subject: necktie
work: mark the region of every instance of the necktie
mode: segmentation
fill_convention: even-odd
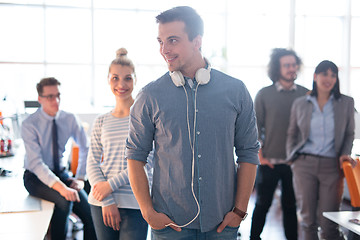
[[[59,159],[58,143],[57,128],[56,123],[54,118],[53,121],[52,133],[53,147],[53,159],[54,169],[54,173],[57,174],[60,172]]]

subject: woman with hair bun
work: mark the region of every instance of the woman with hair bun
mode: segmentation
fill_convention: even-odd
[[[130,108],[134,102],[132,95],[133,88],[136,81],[134,64],[127,56],[127,50],[121,47],[116,53],[116,58],[111,62],[108,73],[108,83],[116,101],[115,107],[112,111],[99,116],[95,120],[91,136],[91,144],[89,150],[87,162],[87,172],[90,183],[92,187],[89,197],[89,202],[98,240],[123,240],[127,239],[136,240],[146,239],[147,236],[148,224],[143,218],[136,200],[129,183],[127,164],[125,157],[125,145],[128,134]],[[152,153],[148,158],[148,163],[145,167],[150,179],[152,176]]]
[[[341,94],[339,85],[338,68],[332,61],[324,60],[316,66],[313,82],[313,88],[310,95],[298,98],[292,105],[287,141],[287,152],[288,160],[292,162],[293,182],[302,220],[301,227],[305,240],[318,240],[318,227],[320,226],[321,239],[343,240],[344,238],[339,230],[338,225],[322,216],[322,212],[339,211],[343,190],[343,184],[342,161],[349,161],[356,166],[356,162],[350,157],[354,136],[354,98]]]

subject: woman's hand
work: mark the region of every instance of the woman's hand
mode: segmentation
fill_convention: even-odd
[[[348,155],[342,155],[342,157],[341,155],[339,159],[340,163],[340,167],[342,170],[342,165],[344,161],[349,161],[351,164],[353,168],[357,165],[358,161],[359,160],[353,159]]]
[[[118,231],[120,230],[120,226],[121,218],[119,211],[116,205],[114,204],[111,205],[102,207],[102,211],[103,219],[105,226],[111,227],[112,228],[116,231]]]
[[[112,191],[110,184],[106,181],[102,181],[95,184],[92,188],[92,193],[95,199],[99,201],[101,201],[105,198],[112,193],[113,189]]]

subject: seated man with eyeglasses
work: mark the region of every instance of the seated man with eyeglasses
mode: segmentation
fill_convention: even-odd
[[[51,222],[51,227],[50,232],[52,240],[61,239],[66,240],[68,220],[71,211],[78,215],[84,224],[84,239],[96,239],[86,192],[83,190],[88,148],[88,142],[86,134],[79,121],[74,114],[59,110],[60,100],[60,94],[59,90],[60,82],[54,78],[44,78],[37,84],[38,100],[41,106],[38,110],[23,121],[21,129],[21,133],[24,143],[26,151],[24,165],[25,169],[24,176],[24,185],[28,192],[32,195],[55,203],[55,207]],[[68,174],[67,163],[63,157],[65,150],[65,145],[71,137],[79,146],[79,163],[76,176],[73,178]]]

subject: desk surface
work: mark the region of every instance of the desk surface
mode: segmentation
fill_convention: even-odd
[[[46,234],[50,221],[53,211],[54,204],[50,202],[42,200],[41,203],[41,211],[22,212],[8,213],[0,213],[0,224],[1,228],[0,233],[0,239],[5,240],[21,240],[25,239],[32,240],[36,240],[43,239]]]
[[[355,218],[360,219],[360,211],[340,211],[338,212],[323,212],[323,216],[329,219],[346,228],[350,230],[359,235],[360,235],[360,225],[358,225],[354,223],[349,222],[349,219],[353,219]]]
[[[53,212],[54,204],[44,200],[40,200],[40,210],[24,211],[20,212],[0,213],[0,239],[5,240],[24,240],[22,239],[36,240],[43,239],[47,231],[51,218]],[[22,145],[20,143],[14,157],[0,158],[0,167],[12,171],[13,176],[7,177],[0,177],[0,186],[1,194],[6,194],[7,201],[9,198],[20,199],[24,199],[29,195],[23,185],[22,175],[23,173],[23,162],[24,150]]]

